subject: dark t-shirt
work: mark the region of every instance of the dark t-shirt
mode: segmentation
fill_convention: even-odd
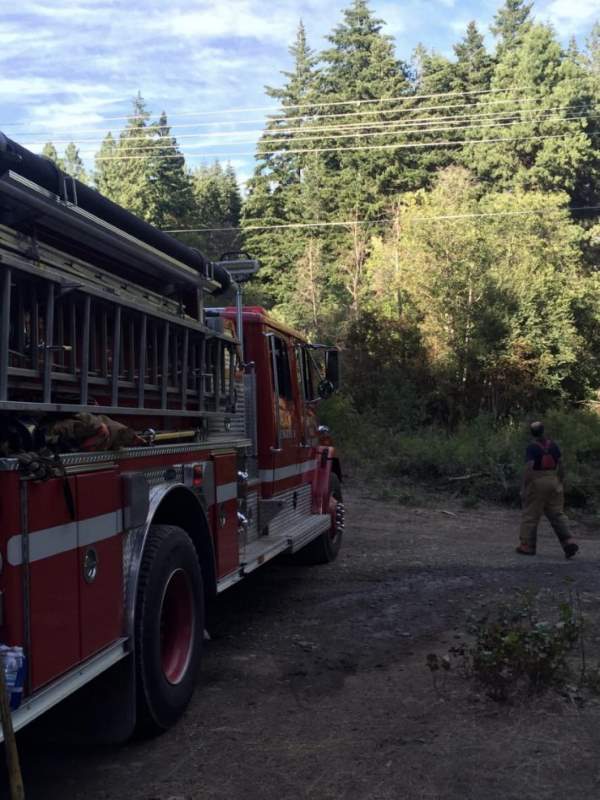
[[[550,440],[544,440],[539,442],[541,444],[532,443],[526,448],[525,463],[533,462],[533,470],[542,470],[542,459],[546,451],[553,457],[557,467],[561,457],[561,453],[560,449],[556,443]]]

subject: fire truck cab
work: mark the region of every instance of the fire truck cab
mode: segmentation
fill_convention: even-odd
[[[246,258],[214,262],[143,222],[0,134],[0,643],[23,648],[26,664],[23,700],[12,716],[16,730],[102,675],[102,723],[115,730],[114,738],[126,739],[136,727],[160,732],[174,723],[191,698],[201,657],[206,602],[273,558],[284,552],[305,563],[326,563],[337,557],[344,529],[340,463],[328,433],[317,421],[318,402],[334,390],[340,380],[336,349],[313,345],[257,307],[241,308],[241,284],[257,267]],[[204,297],[225,292],[236,288],[237,306],[205,309]]]

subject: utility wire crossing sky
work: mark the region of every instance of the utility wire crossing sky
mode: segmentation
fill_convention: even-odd
[[[0,22],[0,67],[3,77],[0,87],[0,128],[39,152],[42,142],[59,134],[60,142],[77,140],[83,132],[117,132],[122,126],[134,96],[141,91],[154,118],[165,109],[175,136],[194,119],[210,133],[213,119],[217,135],[227,128],[235,132],[247,124],[260,125],[274,108],[265,101],[264,86],[282,83],[280,72],[290,67],[289,45],[293,42],[300,17],[306,26],[310,45],[317,51],[326,45],[325,37],[341,20],[341,10],[348,3],[326,4],[319,0],[278,0],[276,5],[264,0],[168,0],[141,0],[136,5],[124,0],[55,0],[51,3],[24,0],[3,10]],[[398,57],[408,62],[415,47],[420,41],[451,57],[453,44],[461,38],[469,21],[474,19],[492,47],[489,25],[499,4],[498,0],[406,0],[400,4],[391,0],[371,0],[372,11],[386,22],[384,31],[394,38]],[[553,24],[566,45],[571,35],[583,42],[598,14],[597,0],[537,0],[535,7],[536,20]],[[253,169],[251,136],[247,153],[231,154],[232,162],[243,181]],[[215,153],[190,154],[192,165],[215,159]],[[92,166],[91,153],[86,153],[86,165]]]

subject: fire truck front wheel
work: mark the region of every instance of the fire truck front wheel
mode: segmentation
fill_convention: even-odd
[[[138,730],[146,734],[156,734],[168,729],[183,713],[193,693],[201,656],[204,625],[204,606],[202,576],[195,547],[186,532],[178,527],[166,525],[151,526],[142,559],[138,583],[135,630]]]

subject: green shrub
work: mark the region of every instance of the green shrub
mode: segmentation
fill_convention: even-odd
[[[583,621],[572,595],[557,605],[553,619],[541,618],[536,597],[527,593],[521,593],[513,604],[504,605],[486,614],[483,618],[470,622],[467,629],[471,643],[452,648],[449,654],[441,659],[435,654],[427,656],[427,665],[433,674],[441,666],[448,671],[454,663],[462,675],[478,682],[492,699],[504,702],[520,690],[539,692],[549,688],[563,686],[571,676],[568,655],[582,635]]]

